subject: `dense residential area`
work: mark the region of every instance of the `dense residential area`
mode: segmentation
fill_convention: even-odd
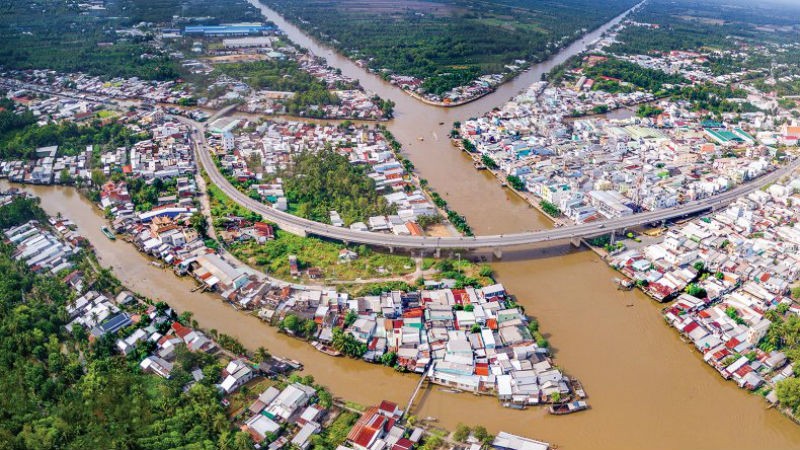
[[[416,261],[406,257],[379,257],[367,249],[335,247],[319,241],[315,253],[270,253],[270,247],[297,241],[255,214],[231,207],[229,200],[212,188],[205,194],[199,186],[208,182],[198,175],[190,126],[161,110],[144,108],[108,118],[118,120],[142,139],[128,146],[104,149],[90,145],[74,157],[61,157],[57,146],[35,149],[37,159],[3,161],[0,173],[14,183],[87,185],[88,193],[110,221],[103,231],[108,239],[123,238],[154,259],[154,264],[197,279],[198,289],[216,292],[222,300],[310,343],[331,357],[344,355],[422,375],[427,380],[459,391],[495,396],[506,406],[522,409],[537,404],[566,405],[571,399],[580,402],[576,408],[586,408],[582,386],[555,367],[537,323],[525,315],[501,285],[492,283],[490,268],[465,261]],[[420,235],[428,231],[445,230],[438,208],[409,172],[408,161],[395,153],[396,140],[384,129],[268,121],[253,123],[232,116],[208,123],[208,147],[199,150],[216,152],[216,163],[239,188],[274,207],[338,226],[395,234]],[[345,197],[357,182],[369,189],[358,198],[372,197],[387,215],[371,216],[361,203],[348,203],[346,198],[320,197],[320,192],[335,192],[336,179],[328,176],[333,185],[308,190],[309,179],[326,179],[323,172],[298,173],[300,167],[341,157],[342,170],[360,169],[346,181]],[[387,282],[351,292],[313,286],[328,279],[329,273],[358,274],[361,260],[385,262],[374,274]],[[91,295],[78,302],[90,317],[99,309],[115,314],[112,328],[129,326],[129,315],[107,306],[107,297]],[[262,257],[282,279],[306,280],[310,285],[291,284],[248,269],[237,258],[259,265]],[[171,370],[170,362],[157,354],[142,361],[142,368],[167,377]],[[123,352],[150,335],[143,332],[117,344]],[[28,228],[10,230],[12,238],[25,237],[33,232]],[[214,347],[201,333],[197,348]],[[396,261],[406,261],[400,269],[403,279],[392,278],[398,269]],[[328,202],[338,210],[316,208]],[[205,209],[211,213],[211,224],[202,216]],[[93,327],[101,322],[79,319]]]
[[[797,251],[798,238],[796,228],[798,179],[793,178],[751,194],[718,213],[690,222],[666,233],[662,242],[637,249],[621,251],[609,256],[609,262],[655,300],[668,303],[663,312],[665,320],[689,340],[703,355],[703,359],[725,378],[734,380],[741,388],[760,392],[772,403],[780,402],[782,406],[796,412],[798,352],[794,335],[799,311],[795,300],[800,296]]]
[[[355,230],[390,231],[396,234],[421,235],[426,227],[440,224],[444,218],[409,170],[414,167],[393,149],[381,129],[344,124],[334,125],[296,122],[252,121],[233,117],[218,120],[210,125],[211,136],[209,143],[218,159],[218,164],[234,183],[253,197],[270,204],[276,209],[337,226],[347,226]]]
[[[568,62],[551,74],[549,81],[538,82],[499,109],[456,125],[452,133],[454,144],[470,153],[479,169],[487,168],[536,206],[559,221],[584,223],[676,206],[708,198],[770,172],[785,163],[797,141],[798,128],[796,104],[791,100],[782,98],[763,84],[777,81],[766,68],[732,69],[720,74],[707,64],[712,60],[738,58],[743,52],[755,51],[768,58],[785,49],[776,43],[755,49],[744,43],[731,49],[698,51],[677,50],[643,55],[613,54],[616,39],[628,28],[647,26],[630,20],[620,25],[619,29],[596,44],[591,51]]]

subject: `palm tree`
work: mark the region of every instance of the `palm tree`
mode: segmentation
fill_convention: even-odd
[[[261,346],[259,347],[258,347],[255,353],[255,359],[259,362],[263,362],[267,360],[270,356],[269,352],[267,351],[265,347]]]

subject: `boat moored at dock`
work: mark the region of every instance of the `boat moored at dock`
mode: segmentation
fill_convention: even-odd
[[[555,415],[564,415],[573,413],[585,410],[589,408],[588,403],[581,400],[571,402],[551,405],[549,409],[549,413]]]

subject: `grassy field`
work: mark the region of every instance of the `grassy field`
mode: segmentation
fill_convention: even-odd
[[[275,239],[264,244],[259,244],[253,241],[241,242],[232,244],[229,249],[233,255],[252,266],[279,278],[290,280],[289,254],[297,256],[301,270],[313,267],[320,268],[325,279],[346,280],[377,278],[390,278],[409,274],[414,272],[416,268],[412,257],[377,252],[365,246],[349,247],[359,255],[354,261],[339,263],[339,252],[348,247],[340,243],[336,243],[310,237],[301,237],[281,230],[277,230]],[[235,203],[215,185],[206,181],[212,218],[216,224],[226,216],[231,215],[248,218],[252,220],[261,220],[260,216]],[[303,280],[309,281],[304,272]]]
[[[412,258],[405,256],[380,253],[363,246],[353,248],[359,255],[355,261],[339,263],[339,253],[346,245],[307,237],[301,237],[279,230],[276,234],[275,240],[260,244],[253,242],[245,242],[232,245],[230,251],[238,258],[259,269],[279,278],[291,279],[288,255],[296,255],[301,269],[316,267],[322,270],[324,279],[348,280],[395,277],[415,272],[415,264]],[[305,273],[301,279],[308,280]]]

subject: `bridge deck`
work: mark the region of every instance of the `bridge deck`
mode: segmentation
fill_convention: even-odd
[[[740,197],[789,174],[800,166],[800,158],[768,174],[713,197],[688,203],[677,207],[653,211],[602,221],[531,232],[467,237],[432,237],[404,236],[351,230],[304,219],[272,208],[249,197],[237,189],[222,175],[209,154],[200,124],[189,119],[179,119],[195,129],[194,136],[198,159],[212,181],[235,202],[261,215],[289,232],[331,238],[347,242],[394,248],[425,250],[450,249],[496,249],[562,240],[568,240],[604,234],[609,232],[694,214],[723,207]]]

